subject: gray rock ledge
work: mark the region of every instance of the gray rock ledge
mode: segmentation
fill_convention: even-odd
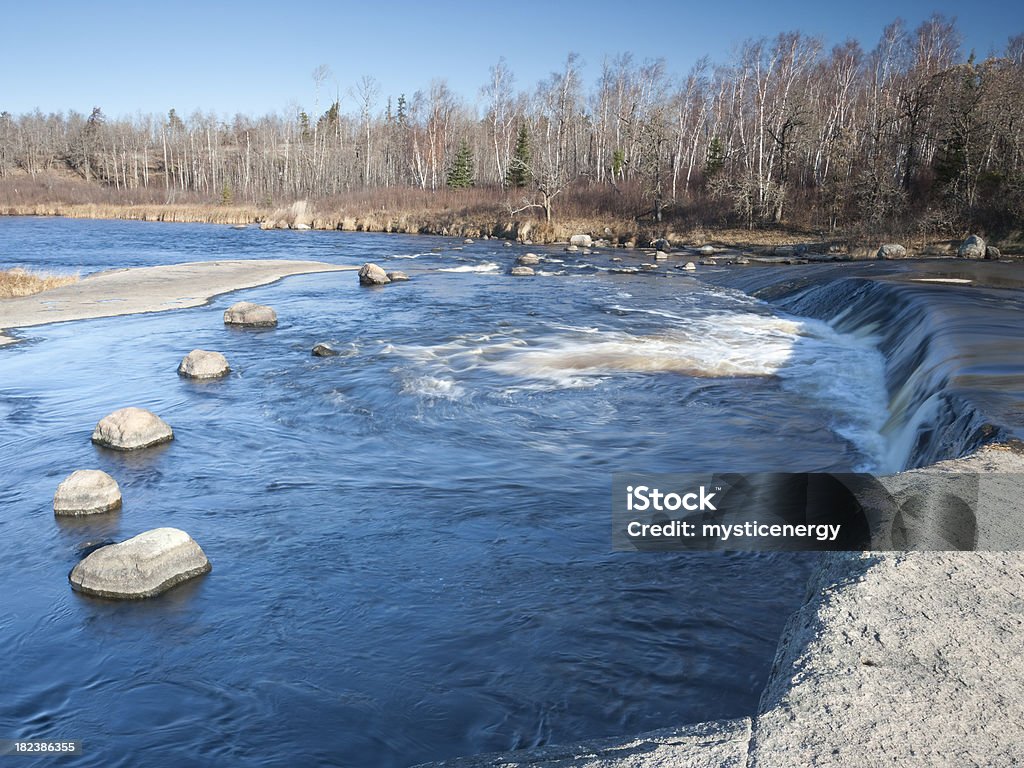
[[[114,599],[141,599],[156,596],[181,583],[211,570],[211,564],[198,544],[186,532],[173,528],[158,528],[140,534],[123,542],[102,547],[91,553],[74,567],[69,576],[72,588],[85,594]]]
[[[173,440],[173,431],[169,425],[150,411],[134,407],[118,409],[99,421],[91,437],[92,442],[98,445],[116,450],[125,451],[137,450]]]
[[[56,491],[53,502],[54,513],[59,516],[79,516],[104,513],[120,509],[122,505],[122,496],[117,482],[108,473],[98,470],[77,470],[60,483]]]

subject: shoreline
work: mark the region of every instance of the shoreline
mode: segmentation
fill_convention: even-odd
[[[10,331],[53,323],[158,312],[202,306],[220,294],[271,284],[291,275],[358,270],[359,266],[340,266],[322,262],[278,260],[226,260],[112,270],[87,276],[74,284],[23,297],[0,300],[0,347],[19,340],[6,334]]]
[[[907,247],[907,258],[946,258],[955,256],[958,241],[934,234],[912,239],[889,234],[870,246],[854,244],[845,234],[814,232],[784,226],[753,229],[716,226],[699,227],[674,232],[669,224],[656,226],[608,216],[559,220],[545,222],[532,218],[517,218],[498,211],[468,213],[454,210],[366,211],[351,212],[341,209],[318,211],[302,202],[284,207],[201,204],[160,204],[76,203],[44,203],[0,205],[0,217],[43,217],[248,226],[266,229],[336,231],[508,240],[529,245],[566,244],[574,234],[590,234],[595,240],[606,239],[615,248],[653,248],[656,241],[664,237],[677,247],[715,245],[723,248],[745,250],[760,255],[799,257],[802,249],[810,253],[826,254],[838,260],[874,260],[879,246],[885,242],[902,243]],[[1024,258],[1024,244],[1017,238],[991,240],[989,244],[1004,248],[1004,256]]]

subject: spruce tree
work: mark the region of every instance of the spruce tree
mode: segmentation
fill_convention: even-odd
[[[523,188],[532,180],[532,174],[530,168],[531,154],[528,130],[525,124],[521,124],[519,130],[516,143],[506,176],[507,185],[514,188]]]
[[[474,165],[472,152],[467,141],[463,139],[448,173],[446,182],[448,187],[460,189],[474,186]]]

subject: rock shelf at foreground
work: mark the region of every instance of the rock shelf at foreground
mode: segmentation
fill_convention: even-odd
[[[432,765],[436,768],[649,768],[803,768],[807,766],[1016,766],[1024,749],[1024,588],[1024,552],[929,552],[824,553],[809,581],[804,604],[788,621],[757,711],[748,717],[670,728],[634,736],[455,759]],[[977,454],[890,476],[901,487],[916,484],[931,494],[943,486],[955,494],[959,477],[975,473],[994,482],[1024,475],[1024,449],[1019,445],[983,447]],[[1024,509],[1018,504],[1005,512],[1020,522]]]
[[[36,326],[50,323],[164,311],[200,306],[219,294],[268,284],[292,275],[322,272],[357,270],[355,266],[341,266],[312,261],[272,260],[222,260],[107,271],[89,276],[74,284],[30,296],[0,300],[0,346],[15,340],[2,334],[3,330]]]

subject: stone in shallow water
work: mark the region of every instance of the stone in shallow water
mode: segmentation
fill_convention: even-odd
[[[336,356],[340,353],[328,343],[317,343],[312,349],[311,355],[321,357]]]
[[[53,504],[55,514],[63,516],[76,516],[103,513],[120,509],[122,502],[122,496],[117,482],[108,474],[99,470],[77,470],[61,482],[56,491]]]
[[[272,327],[277,325],[277,318],[275,310],[268,306],[247,302],[238,302],[224,311],[224,324],[247,327]]]
[[[392,282],[406,281],[410,280],[409,276],[404,271],[394,270],[386,273],[387,278]]]
[[[538,255],[533,253],[525,253],[517,258],[517,264],[524,266],[534,266],[540,264],[540,259]]]
[[[696,265],[692,262],[688,262],[684,265],[683,269],[687,271],[692,271],[696,270]]]
[[[960,246],[957,254],[959,258],[970,259],[984,259],[986,256],[986,243],[984,239],[977,235],[972,234],[965,239]]]
[[[169,425],[150,411],[133,407],[118,410],[103,418],[97,425],[91,437],[93,442],[104,447],[125,451],[140,449],[173,440],[173,431]]]
[[[388,284],[390,281],[385,271],[380,266],[373,263],[365,263],[358,273],[359,281],[362,286],[375,286]]]
[[[201,379],[217,378],[225,375],[231,371],[227,360],[224,355],[218,352],[195,349],[185,356],[178,368],[179,375],[190,378]]]
[[[514,276],[531,276],[535,275],[535,271],[531,267],[525,266],[516,266],[511,269],[510,274]]]
[[[202,549],[186,532],[174,528],[158,528],[140,534],[123,542],[102,547],[92,552],[74,567],[69,576],[70,583],[76,591],[95,596],[120,599],[141,599],[155,596],[180,583],[210,571],[211,565]]]

